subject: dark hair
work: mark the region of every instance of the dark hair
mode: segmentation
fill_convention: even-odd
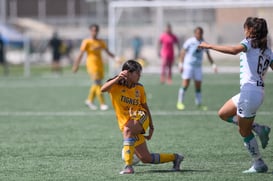
[[[204,32],[202,27],[199,26],[195,28],[194,31],[195,33],[198,29],[203,35],[203,31]]]
[[[127,70],[129,71],[127,72],[133,72],[135,71],[140,72],[142,71],[142,67],[141,64],[134,60],[129,60],[125,62],[122,67],[122,71]]]
[[[267,40],[268,30],[266,20],[262,18],[252,17],[248,17],[245,22],[243,27],[249,29],[250,33],[251,42],[251,46],[254,48],[259,48],[263,51],[267,49]]]
[[[99,25],[97,24],[91,24],[89,27],[90,31],[92,28],[95,28],[98,33],[99,29]]]
[[[122,67],[122,71],[127,70],[129,71],[127,72],[131,72],[131,73],[135,71],[140,72],[142,71],[142,67],[141,64],[134,60],[129,60],[125,62]],[[126,85],[127,83],[125,79],[120,79],[122,80],[119,80],[118,84],[121,85]],[[116,76],[112,78],[108,80],[106,81],[108,81],[112,80],[118,76]]]

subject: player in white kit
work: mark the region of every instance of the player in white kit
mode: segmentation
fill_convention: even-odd
[[[267,146],[269,138],[270,128],[267,126],[257,124],[254,120],[258,109],[262,104],[264,97],[264,83],[263,79],[269,66],[273,69],[273,52],[268,48],[267,37],[268,31],[266,22],[263,18],[250,17],[246,19],[244,26],[245,38],[239,45],[233,46],[224,46],[207,44],[203,42],[199,47],[208,49],[212,49],[227,54],[237,54],[241,52],[240,59],[240,93],[233,97],[224,104],[218,113],[220,118],[228,122],[234,123],[239,126],[239,131],[244,141],[244,145],[250,154],[253,160],[253,164],[251,168],[242,173],[246,173],[267,172],[268,168],[263,160],[259,151],[257,142],[252,130],[259,136],[263,149]]]
[[[190,83],[191,78],[195,81],[195,102],[198,107],[199,108],[204,110],[208,109],[204,106],[202,106],[201,86],[202,82],[202,69],[203,53],[206,52],[208,59],[211,64],[213,68],[215,73],[217,72],[217,68],[208,50],[199,48],[198,47],[201,42],[203,42],[203,30],[201,27],[197,27],[194,31],[194,37],[190,38],[184,43],[183,48],[181,51],[181,56],[179,66],[180,71],[182,74],[182,85],[179,90],[178,93],[177,109],[180,110],[184,110],[185,108],[184,101],[185,95]]]

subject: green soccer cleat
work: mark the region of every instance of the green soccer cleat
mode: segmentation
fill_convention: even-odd
[[[258,132],[256,132],[261,142],[262,148],[265,149],[268,143],[269,139],[269,134],[271,130],[268,126],[263,126],[265,125],[261,126],[260,127],[257,131]]]
[[[206,111],[208,110],[208,107],[206,106],[201,105],[197,105],[197,107],[199,110]]]
[[[184,110],[185,109],[185,105],[182,103],[177,103],[177,109],[180,110]]]

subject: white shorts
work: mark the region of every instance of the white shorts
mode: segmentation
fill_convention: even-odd
[[[237,115],[238,115],[243,118],[251,118],[256,116],[256,113],[259,108],[263,102],[264,94],[262,91],[241,91],[241,92],[233,97],[232,98],[233,101],[237,108]]]
[[[192,79],[198,81],[202,81],[203,74],[202,73],[202,67],[201,67],[185,66],[182,74],[182,79]]]

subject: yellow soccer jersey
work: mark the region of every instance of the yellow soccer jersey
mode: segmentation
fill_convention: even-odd
[[[124,126],[127,122],[129,120],[134,119],[138,119],[138,118],[143,116],[143,114],[147,112],[141,105],[146,103],[146,96],[144,88],[141,84],[136,84],[136,86],[131,88],[129,88],[125,86],[117,84],[114,84],[111,88],[109,92],[112,102],[112,104],[115,110],[117,119],[119,126],[120,130],[123,131]]]
[[[97,39],[96,40],[92,39],[86,39],[82,41],[81,47],[81,51],[85,51],[87,53],[87,57],[86,64],[88,72],[92,73],[99,72],[103,72],[104,67],[103,66],[103,62],[101,54],[101,51],[107,47],[105,42],[103,40]]]

